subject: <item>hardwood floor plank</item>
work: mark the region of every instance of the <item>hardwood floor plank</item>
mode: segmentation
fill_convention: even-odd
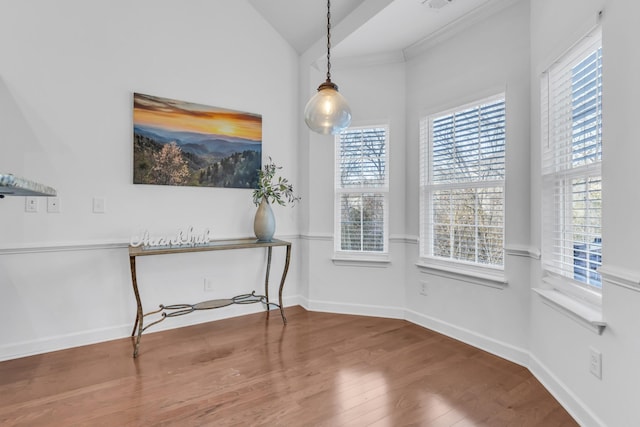
[[[143,335],[139,358],[132,359],[133,342],[128,338],[0,363],[0,425],[5,426],[287,426],[514,426],[576,426],[575,422],[530,373],[527,369],[403,320],[309,312],[300,307],[287,308],[288,325],[284,326],[278,316],[261,313]]]

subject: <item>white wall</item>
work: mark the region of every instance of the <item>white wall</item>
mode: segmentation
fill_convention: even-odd
[[[640,393],[640,369],[636,363],[640,354],[640,291],[640,270],[638,266],[640,229],[634,226],[640,205],[640,197],[633,184],[640,178],[638,164],[640,149],[633,125],[640,112],[636,98],[640,93],[640,57],[635,54],[640,33],[637,23],[640,5],[632,1],[577,0],[553,1],[531,1],[532,64],[531,69],[532,129],[532,245],[540,247],[540,211],[535,208],[540,202],[539,161],[539,75],[545,68],[596,24],[598,14],[602,9],[603,59],[603,267],[614,274],[603,284],[603,312],[607,327],[601,335],[542,303],[539,298],[532,298],[531,333],[531,369],[584,425],[632,426],[640,424],[640,414],[636,400]],[[589,374],[589,352],[591,347],[602,352],[602,380]],[[532,286],[540,286],[541,269],[538,262],[532,269]]]
[[[405,245],[405,318],[490,351],[529,367],[582,425],[632,426],[640,423],[635,397],[640,395],[640,371],[635,362],[640,354],[638,292],[611,282],[604,283],[604,313],[608,324],[603,336],[544,304],[530,290],[539,284],[540,264],[535,255],[540,249],[539,128],[538,76],[541,70],[595,24],[597,12],[604,6],[602,1],[532,2],[524,1],[411,55],[405,64],[406,74],[405,230],[400,233],[410,237]],[[509,284],[502,290],[422,273],[415,266],[419,249],[412,241],[418,234],[419,119],[423,116],[477,99],[501,90],[507,91],[506,274]],[[630,55],[636,30],[631,18],[638,15],[638,6],[625,2],[609,2],[604,5],[605,97],[606,156],[603,171],[606,192],[604,204],[605,266],[616,273],[612,280],[634,288],[640,283],[637,265],[636,228],[630,228],[640,199],[628,187],[637,174],[638,145],[634,141],[631,123],[639,108],[633,102],[640,89],[637,78],[640,59]],[[368,294],[359,298],[379,305],[378,312],[396,315],[394,299],[378,304],[376,297],[384,297],[388,278],[372,269],[354,269],[339,273],[329,260],[331,243],[310,242],[309,264],[317,263],[317,275],[309,277],[311,300],[327,295],[340,302],[327,306],[333,310],[366,313],[375,310],[357,305],[359,294],[366,288]],[[361,79],[340,85],[352,104],[367,100],[376,107],[357,105],[373,118],[379,105],[370,98],[372,84],[364,75],[388,82],[375,73],[381,66],[360,75]],[[603,352],[603,380],[598,380],[588,372],[589,347]],[[330,206],[311,208],[310,223],[329,231]],[[328,149],[316,147],[312,138],[309,158],[323,165],[332,159]],[[325,179],[311,179],[311,194],[324,193],[328,202],[330,192]],[[422,281],[427,281],[427,297],[419,295]],[[321,172],[318,165],[311,176]]]
[[[43,198],[38,213],[24,213],[24,197],[8,197],[0,201],[0,300],[6,309],[0,310],[0,332],[0,359],[128,335],[135,313],[125,245],[131,235],[146,227],[153,234],[170,234],[191,225],[198,231],[210,227],[215,238],[251,237],[254,208],[250,190],[132,185],[132,93],[138,92],[261,114],[263,119],[263,153],[284,167],[282,172],[297,186],[297,123],[291,119],[298,110],[298,56],[246,1],[224,0],[86,2],[77,0],[15,2],[0,0],[0,170],[46,183],[58,189],[62,213],[49,215]],[[242,252],[140,259],[140,277],[147,310],[160,303],[185,302],[232,296],[261,286],[264,264],[263,251]],[[276,207],[277,236],[295,237],[299,234],[295,209]],[[259,310],[258,304],[183,318],[166,327]],[[297,295],[297,246],[286,288],[287,297]],[[107,213],[92,214],[92,197],[106,197]],[[217,290],[203,294],[205,277],[219,280]],[[283,259],[276,247],[273,273],[279,276]]]
[[[505,206],[506,220],[505,244],[507,248],[527,248],[529,228],[529,163],[529,11],[527,2],[520,2],[428,48],[407,61],[407,165],[406,170],[407,192],[407,234],[418,237],[419,231],[419,127],[421,118],[502,92],[506,92],[506,202]],[[489,287],[421,272],[415,265],[418,255],[418,245],[411,245],[407,251],[406,307],[412,320],[522,363],[526,363],[528,329],[529,285],[528,258],[507,254],[505,258],[505,275],[509,283],[504,289]],[[427,282],[427,297],[419,294],[419,282]]]
[[[302,124],[301,108],[324,77],[324,71],[308,67],[310,52],[300,59],[245,1],[140,1],[84,2],[80,0],[16,2],[0,1],[0,171],[28,176],[57,187],[62,201],[62,214],[25,214],[23,197],[0,200],[0,324],[0,360],[128,335],[135,312],[125,243],[142,225],[162,234],[189,225],[212,228],[219,237],[250,236],[253,207],[247,190],[137,186],[131,185],[131,93],[136,91],[263,114],[263,149],[280,163],[304,199],[297,209],[277,208],[278,235],[297,237],[286,294],[289,303],[300,301],[312,309],[406,318],[526,365],[583,425],[631,426],[640,424],[636,401],[640,393],[640,370],[636,364],[640,351],[640,291],[640,271],[637,264],[640,228],[632,226],[640,206],[640,195],[632,186],[640,178],[637,163],[640,154],[632,123],[639,114],[640,59],[636,54],[638,2],[603,0],[524,1],[411,53],[405,62],[368,63],[335,61],[332,76],[354,110],[354,124],[389,123],[391,139],[391,265],[381,268],[333,264],[333,138],[311,134]],[[595,23],[597,12],[604,8],[603,27],[605,68],[604,265],[614,273],[604,287],[603,308],[608,326],[601,336],[541,302],[529,289],[540,282],[540,261],[522,255],[540,248],[539,121],[538,74]],[[502,290],[422,273],[417,268],[419,146],[418,125],[420,117],[503,90],[507,93],[506,274],[509,284]],[[247,251],[140,259],[140,285],[148,309],[157,304],[226,297],[261,285],[264,253]],[[161,325],[171,327],[239,314],[260,308],[246,306],[198,314]],[[603,353],[603,377],[600,381],[588,373],[589,346]],[[92,196],[107,196],[107,214],[90,213]],[[276,249],[272,274],[280,275],[283,254]],[[212,292],[202,292],[204,277],[221,284]],[[420,281],[428,281],[428,296],[419,296]]]
[[[398,317],[402,317],[404,285],[404,159],[405,145],[404,120],[404,64],[400,62],[372,63],[332,61],[332,78],[348,101],[353,112],[352,125],[389,125],[389,155],[390,193],[389,228],[391,237],[390,248],[391,264],[380,267],[373,266],[335,265],[332,260],[334,253],[333,239],[334,221],[334,155],[335,143],[333,137],[309,133],[308,152],[308,231],[304,231],[307,251],[305,255],[306,270],[302,282],[308,285],[307,305],[310,309]],[[312,67],[308,92],[313,93],[318,84],[324,81],[324,73]]]

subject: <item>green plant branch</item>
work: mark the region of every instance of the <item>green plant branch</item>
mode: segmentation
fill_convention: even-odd
[[[284,207],[288,203],[294,204],[301,198],[294,195],[292,183],[291,185],[287,179],[276,175],[276,171],[283,168],[275,164],[269,156],[269,160],[258,173],[258,187],[253,192],[253,203],[257,206],[264,197],[268,202],[272,204],[276,203]]]

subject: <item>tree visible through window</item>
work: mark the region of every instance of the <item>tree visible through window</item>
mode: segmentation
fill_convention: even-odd
[[[361,252],[387,252],[387,206],[388,188],[387,143],[388,131],[386,127],[376,127],[372,128],[350,128],[336,136],[336,251]]]
[[[503,266],[505,150],[505,107],[504,94],[469,105],[423,119],[421,127],[421,144],[422,148],[421,165],[421,255],[485,265]]]

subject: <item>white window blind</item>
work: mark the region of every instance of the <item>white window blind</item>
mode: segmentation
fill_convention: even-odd
[[[388,163],[387,159],[388,127],[349,128],[336,136],[336,167],[335,188],[336,202],[335,233],[336,251],[361,252],[373,252],[380,253],[387,252],[388,242],[387,222],[388,213]]]
[[[544,73],[541,79],[542,165],[543,227],[543,260],[545,270],[565,277],[591,288],[601,288],[601,279],[596,269],[601,265],[602,236],[601,232],[602,194],[601,164],[602,158],[602,58],[601,35],[599,29],[578,44]]]
[[[496,267],[503,266],[505,151],[505,106],[504,93],[478,102],[425,118],[421,121],[421,257],[434,257]]]

